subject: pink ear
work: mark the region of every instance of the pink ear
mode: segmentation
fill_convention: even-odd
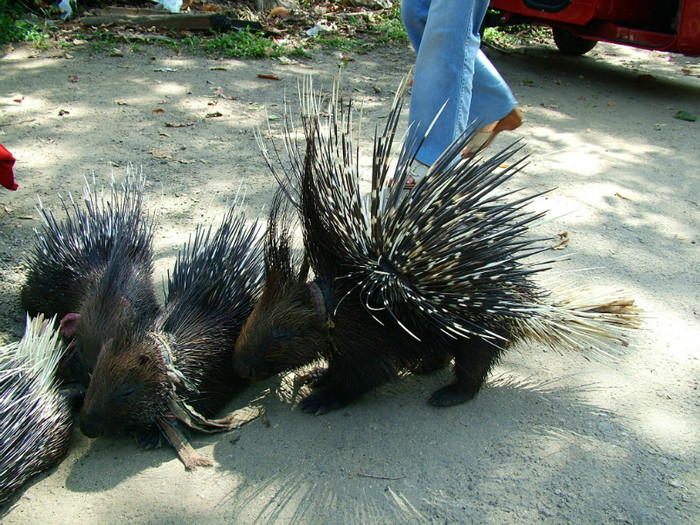
[[[80,317],[80,313],[67,313],[61,320],[59,326],[59,330],[61,335],[66,339],[70,339],[74,337]]]

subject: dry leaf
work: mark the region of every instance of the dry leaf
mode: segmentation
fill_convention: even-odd
[[[558,234],[559,241],[554,245],[552,247],[553,250],[561,250],[565,248],[568,244],[569,240],[569,233],[567,232],[563,232]]]
[[[218,112],[214,112],[206,114],[206,118],[211,118],[222,117],[223,115],[223,114],[217,111]]]
[[[157,114],[163,114],[164,112],[165,111],[161,108],[157,108],[152,110],[152,113]]]
[[[77,83],[79,77],[76,75],[73,76],[69,78],[70,82],[75,83]]]
[[[17,103],[21,103],[25,98],[24,95],[20,94],[18,94],[14,96],[12,100]]]
[[[167,123],[166,121],[165,126],[171,128],[178,128],[194,126],[195,124],[194,122],[180,123]]]
[[[630,200],[629,198],[623,195],[618,192],[617,191],[614,195],[619,198],[623,199],[624,200]]]
[[[269,16],[271,17],[275,17],[284,18],[288,16],[290,11],[282,6],[277,6],[279,7],[275,7],[270,11]]]
[[[281,80],[279,76],[268,74],[257,74],[258,78],[264,79],[277,80]]]
[[[59,109],[58,115],[61,116],[69,114],[69,111],[62,109],[60,111]]]
[[[161,159],[168,159],[172,157],[169,154],[160,152],[156,150],[152,149],[147,151],[149,152],[153,157]]]

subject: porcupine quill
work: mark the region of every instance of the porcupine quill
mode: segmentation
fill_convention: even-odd
[[[81,199],[60,197],[65,217],[61,220],[39,202],[38,210],[43,220],[43,226],[36,234],[35,244],[30,255],[26,281],[21,291],[21,304],[32,315],[41,312],[48,316],[57,316],[63,337],[70,343],[59,369],[60,374],[66,381],[80,381],[86,388],[89,376],[104,343],[121,331],[129,332],[139,325],[152,321],[159,309],[151,277],[153,269],[152,260],[153,216],[144,211],[143,200],[145,177],[128,172],[121,185],[112,180],[107,190],[100,190],[93,179],[92,185],[86,181]]]
[[[19,488],[32,477],[58,463],[67,451],[72,427],[71,408],[67,398],[60,393],[56,376],[56,369],[63,350],[58,333],[52,328],[54,320],[46,321],[41,315],[33,319],[27,318],[25,333],[21,341],[0,347],[0,442],[0,506],[6,503]]]
[[[464,133],[450,146],[409,193],[403,188],[422,138],[408,134],[399,153],[391,187],[386,189],[405,85],[399,89],[382,135],[375,135],[370,196],[362,196],[359,186],[359,150],[353,144],[351,111],[339,99],[336,85],[323,121],[320,99],[307,84],[301,94],[305,144],[303,150],[298,147],[289,124],[285,140],[291,168],[280,171],[263,146],[265,157],[281,186],[271,211],[267,238],[266,283],[262,296],[236,343],[234,366],[243,377],[260,378],[305,365],[323,356],[329,364],[310,395],[301,401],[302,410],[318,414],[339,407],[406,370],[424,372],[440,368],[454,358],[455,381],[433,393],[429,400],[435,406],[448,406],[470,400],[478,393],[488,374],[507,348],[528,338],[551,346],[613,354],[625,343],[626,329],[637,325],[637,311],[632,300],[611,296],[589,299],[584,291],[575,291],[572,301],[554,301],[552,293],[536,283],[533,277],[549,268],[553,262],[531,263],[528,258],[547,249],[542,240],[526,236],[543,214],[526,210],[537,195],[521,196],[521,191],[502,192],[503,185],[523,167],[523,159],[513,162],[505,169],[498,168],[518,153],[518,146],[510,146],[488,158],[459,156],[474,133]],[[289,249],[281,249],[292,242],[284,196],[293,202],[301,222],[306,255],[314,278],[306,283],[306,270],[279,272],[279,268],[294,268]]]
[[[194,236],[179,252],[173,272],[168,278],[165,307],[151,326],[111,340],[99,355],[81,411],[81,430],[89,437],[111,436],[129,432],[136,432],[142,445],[158,445],[163,434],[175,448],[187,468],[211,464],[210,460],[197,455],[187,443],[181,427],[211,432],[231,430],[260,415],[260,407],[245,407],[221,419],[209,419],[228,403],[245,383],[234,375],[231,363],[234,343],[259,294],[262,283],[262,245],[257,223],[246,227],[244,215],[236,212],[235,203],[227,213],[216,232],[199,225]]]

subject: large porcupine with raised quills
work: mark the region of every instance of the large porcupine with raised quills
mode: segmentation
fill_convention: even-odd
[[[236,212],[235,204],[228,212],[215,232],[200,225],[193,238],[179,252],[172,275],[168,277],[165,307],[152,324],[109,340],[98,357],[80,415],[80,429],[89,437],[111,436],[132,432],[137,434],[141,443],[147,446],[159,445],[162,431],[177,450],[174,423],[178,421],[187,427],[205,431],[227,430],[241,425],[257,415],[257,408],[233,412],[227,420],[208,420],[233,398],[246,381],[236,378],[232,366],[233,346],[260,293],[263,275],[262,240],[257,222],[246,227],[244,214]],[[202,463],[189,464],[182,458],[188,468]]]
[[[70,196],[68,200],[60,198],[66,217],[60,221],[40,203],[39,210],[44,223],[37,236],[30,258],[26,281],[21,291],[21,304],[32,316],[39,312],[49,316],[58,316],[62,336],[70,343],[59,372],[66,380],[79,380],[85,387],[103,344],[122,333],[137,330],[153,321],[159,310],[152,279],[153,265],[153,216],[144,211],[143,200],[145,177],[128,174],[120,186],[112,180],[108,190],[98,190],[97,185],[85,184],[81,202]]]
[[[504,351],[517,342],[530,339],[556,347],[584,348],[590,345],[606,353],[624,341],[625,327],[635,324],[636,312],[632,301],[606,298],[589,302],[583,292],[574,292],[575,301],[557,300],[532,278],[549,265],[529,263],[527,258],[544,249],[542,242],[527,236],[530,226],[542,216],[525,209],[534,197],[498,191],[523,166],[519,160],[505,169],[498,168],[518,150],[513,146],[487,159],[459,156],[473,135],[466,133],[455,141],[409,193],[403,189],[421,137],[408,136],[399,154],[391,186],[386,189],[390,173],[391,148],[395,138],[401,107],[401,95],[397,96],[383,134],[375,138],[370,196],[362,196],[359,186],[359,151],[352,143],[353,126],[351,112],[338,100],[336,88],[328,109],[327,123],[323,124],[319,99],[308,92],[302,96],[305,148],[299,148],[288,125],[285,139],[292,169],[279,172],[274,161],[266,154],[266,158],[282,187],[271,210],[266,243],[266,284],[259,302],[237,341],[233,365],[242,377],[262,378],[325,358],[327,366],[301,403],[302,410],[318,414],[340,407],[404,371],[432,371],[454,361],[454,381],[430,395],[432,405],[447,406],[467,401],[476,395]],[[285,197],[292,201],[301,220],[306,262],[299,264],[292,259],[292,232]],[[313,271],[313,280],[307,282],[308,265]]]
[[[58,333],[52,328],[53,322],[45,321],[42,315],[30,320],[28,315],[25,333],[21,341],[0,347],[0,505],[6,503],[15,491],[33,476],[55,465],[67,452],[72,427],[71,408],[68,398],[60,392],[55,372],[63,350]]]

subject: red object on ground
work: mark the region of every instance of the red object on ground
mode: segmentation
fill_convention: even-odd
[[[13,166],[16,160],[8,150],[0,143],[0,185],[1,185],[10,190],[16,190],[19,186],[14,182]]]

